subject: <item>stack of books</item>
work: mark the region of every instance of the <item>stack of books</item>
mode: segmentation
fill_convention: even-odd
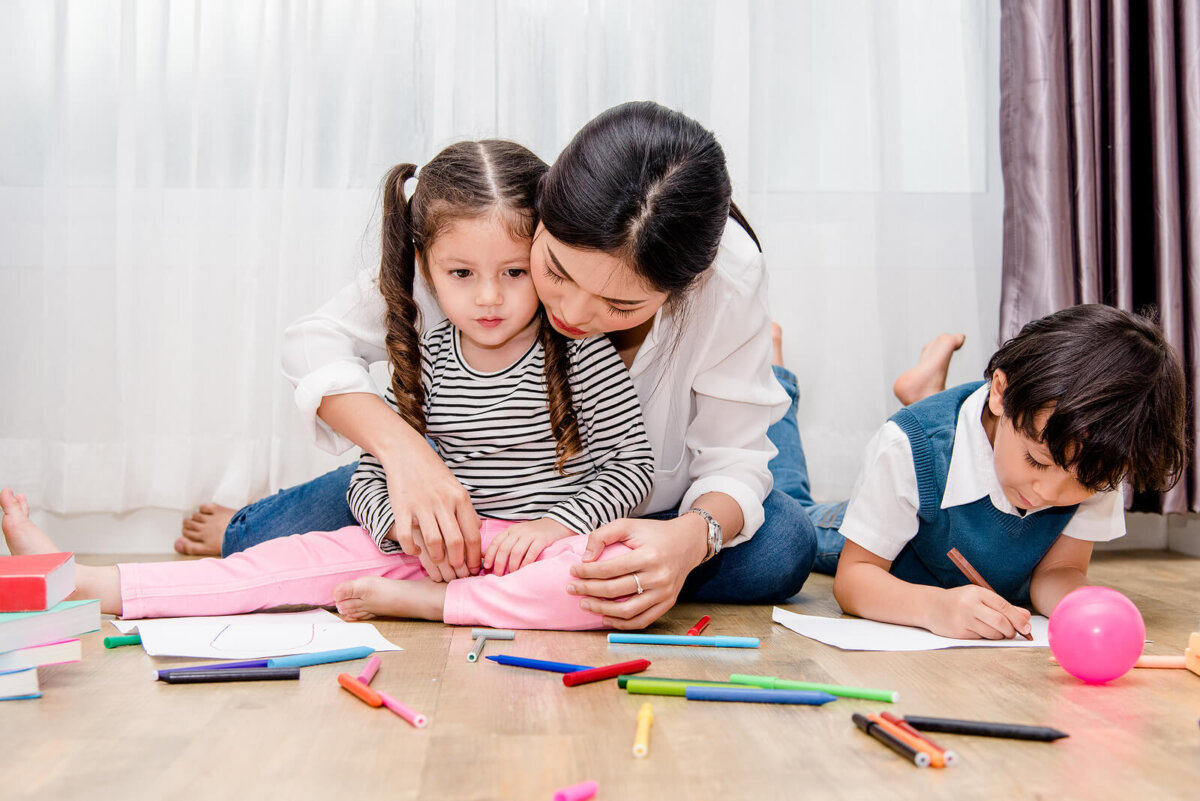
[[[76,635],[98,630],[100,626],[99,602],[95,600],[63,601],[74,589],[74,558],[71,552],[20,556],[0,556],[0,701],[41,697],[38,667],[80,661],[81,645]]]

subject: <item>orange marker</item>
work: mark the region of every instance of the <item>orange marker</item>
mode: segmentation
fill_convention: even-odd
[[[687,631],[687,635],[696,636],[700,634],[709,624],[711,620],[709,616],[705,615],[692,627]]]
[[[372,707],[379,707],[384,704],[379,693],[364,684],[357,678],[347,673],[340,673],[337,678],[339,684],[345,689],[357,697],[365,703]]]
[[[955,751],[945,749],[904,720],[887,711],[882,711],[879,716],[885,721],[890,723],[913,736],[925,741],[931,747],[942,753],[944,763],[947,767],[956,764],[959,759]]]
[[[939,749],[933,746],[922,737],[914,736],[908,732],[878,715],[869,715],[868,719],[886,732],[915,750],[929,756],[931,767],[945,767],[946,763],[944,753]]]

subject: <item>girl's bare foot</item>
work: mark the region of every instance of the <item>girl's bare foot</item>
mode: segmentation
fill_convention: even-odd
[[[338,613],[352,620],[362,620],[378,616],[422,619],[442,621],[447,584],[428,580],[399,580],[373,576],[367,576],[344,582],[335,587],[333,596]]]
[[[182,521],[181,536],[174,542],[174,549],[179,553],[188,555],[221,556],[224,533],[236,510],[213,503],[205,503],[189,518]]]
[[[16,495],[6,487],[0,494],[0,506],[4,514],[1,525],[8,548],[15,555],[53,553],[60,552],[48,535],[28,519],[29,508],[25,495]],[[122,610],[119,574],[117,566],[96,567],[75,564],[75,590],[68,598],[72,600],[81,599],[99,599],[102,613],[120,615]]]
[[[893,390],[896,397],[906,406],[946,389],[946,381],[950,362],[954,352],[962,346],[965,340],[965,334],[947,334],[938,336],[923,347],[918,364],[902,374],[894,383]]]
[[[782,347],[782,336],[781,327],[776,323],[772,321],[771,326],[772,345],[773,349],[772,364],[782,367],[785,366],[783,362]]]

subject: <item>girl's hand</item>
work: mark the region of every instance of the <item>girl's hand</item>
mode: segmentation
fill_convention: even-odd
[[[498,575],[513,572],[535,561],[545,548],[557,541],[575,534],[572,530],[549,517],[514,524],[503,531],[493,539],[483,557],[483,567]]]
[[[1016,636],[1018,631],[1027,633],[1031,632],[1030,611],[1011,604],[994,592],[974,585],[969,585],[944,590],[940,593],[938,602],[931,611],[928,629],[942,636],[963,639],[1011,639]]]
[[[394,538],[406,554],[418,557],[430,578],[436,581],[447,581],[478,573],[481,559],[479,520],[467,492],[433,449],[427,447],[411,449],[394,459],[380,460],[386,473],[389,499],[394,517]]]
[[[576,580],[567,585],[567,593],[584,596],[579,605],[583,609],[603,616],[603,625],[618,629],[642,629],[672,608],[688,574],[703,560],[706,552],[707,527],[705,521],[696,514],[686,514],[672,520],[620,519],[599,528],[590,534],[582,562],[570,568]],[[606,546],[622,541],[633,551],[595,562]],[[643,592],[637,595],[639,583]]]

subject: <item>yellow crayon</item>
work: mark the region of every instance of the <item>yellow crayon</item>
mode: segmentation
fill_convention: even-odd
[[[653,711],[651,703],[644,703],[640,709],[637,718],[637,727],[633,747],[633,756],[639,758],[647,757],[650,728],[653,721]]]

